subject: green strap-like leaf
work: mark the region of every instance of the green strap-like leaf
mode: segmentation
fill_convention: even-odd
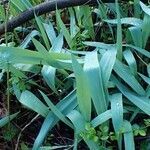
[[[53,43],[56,37],[56,34],[53,26],[51,22],[50,23],[50,20],[48,24],[44,23],[43,24],[45,30],[50,42],[51,42],[51,45]]]
[[[138,73],[145,82],[149,85],[150,85],[150,78],[145,76],[145,75]]]
[[[131,124],[129,124],[131,123],[125,120],[124,123],[124,127],[125,131],[124,136],[125,150],[135,150],[134,137]]]
[[[123,105],[122,98],[122,94],[118,93],[119,94],[112,94],[114,95],[110,96],[111,106],[112,120],[115,132],[118,133],[119,133],[120,129],[121,130],[123,123]]]
[[[102,77],[102,75],[99,64],[97,52],[92,52],[88,54],[85,57],[84,71],[88,78],[89,87],[91,96],[96,110],[97,114],[99,114],[107,110],[107,106],[105,94],[104,89]]]
[[[127,45],[123,45],[125,46],[133,49],[142,54],[148,58],[150,58],[150,52],[149,52],[146,50],[132,45],[126,44]]]
[[[44,65],[41,71],[43,77],[46,82],[51,89],[56,93],[57,93],[55,86],[55,78],[56,68],[49,66]]]
[[[141,95],[145,95],[145,90],[143,88],[133,75],[128,67],[118,60],[116,60],[116,62],[114,66],[114,70],[120,77],[121,78],[136,92]]]
[[[34,94],[29,91],[25,90],[27,91],[22,92],[19,100],[22,104],[36,112],[44,117],[46,117],[46,115],[47,115],[49,111],[48,107],[45,106]]]
[[[2,69],[6,69],[8,64],[8,63],[12,65],[19,63],[24,64],[40,64],[54,66],[52,67],[58,68],[72,70],[71,57],[71,55],[70,54],[58,53],[51,52],[51,53],[48,52],[44,55],[43,55],[40,53],[35,51],[27,50],[21,48],[11,47],[2,47],[1,45],[0,50],[0,68]]]
[[[100,42],[94,42],[86,41],[84,42],[83,43],[83,44],[94,47],[102,48],[103,49],[107,49],[111,48],[115,46],[115,44],[108,44]]]
[[[29,44],[32,40],[32,38],[33,38],[38,35],[39,35],[39,32],[37,30],[33,30],[32,32],[28,34],[21,44],[20,47],[21,48],[25,49],[26,48],[27,48]]]
[[[126,49],[123,53],[125,59],[129,66],[130,70],[135,77],[137,76],[137,64],[134,56],[132,52],[128,49]]]
[[[56,12],[56,17],[59,28],[60,27],[63,34],[68,44],[71,49],[73,48],[73,44],[71,36],[68,30],[62,20],[60,16],[60,13],[57,9]]]
[[[117,77],[112,76],[112,80],[116,85],[117,87],[125,97],[139,108],[144,112],[149,115],[150,115],[150,101],[147,97],[141,96],[135,93],[134,93],[131,91],[120,82],[115,78]]]
[[[150,22],[150,15],[145,14],[144,16],[142,28],[142,42],[143,44],[142,46],[144,49],[148,41],[148,39],[150,35],[150,28],[149,30]]]
[[[10,123],[8,122],[15,118],[18,114],[20,112],[13,114],[9,116],[3,117],[5,118],[0,119],[0,128],[4,126],[8,123]]]
[[[81,8],[83,15],[83,25],[88,32],[90,37],[91,37],[93,40],[95,36],[93,23],[92,14],[91,8],[88,6],[82,6]]]
[[[122,18],[121,20],[121,24],[126,24],[140,27],[141,25],[142,27],[143,21],[140,19],[139,19],[132,17],[125,17],[127,18]],[[117,24],[117,19],[114,19],[110,20],[104,20],[108,23],[115,24]]]
[[[66,124],[72,128],[73,128],[72,124],[68,121],[70,120],[67,120],[60,110],[56,107],[46,95],[41,91],[40,92],[44,99],[47,104],[51,110],[59,119],[60,120],[64,122]]]
[[[43,23],[40,17],[37,17],[35,14],[35,19],[39,29],[44,42],[45,46],[47,49],[48,51],[50,49],[50,45],[49,40],[46,33]]]
[[[140,27],[132,27],[128,28],[131,34],[132,38],[133,41],[135,46],[143,48],[142,47],[142,32]]]
[[[144,4],[144,3],[140,1],[140,5],[142,9],[146,14],[150,16],[150,8]]]
[[[90,90],[88,81],[87,77],[84,72],[81,66],[78,62],[74,56],[72,58],[72,64],[76,80],[77,96],[78,104],[81,112],[85,119],[85,120],[90,121],[91,115],[91,101]]]
[[[109,79],[113,69],[116,59],[116,57],[117,51],[115,47],[113,47],[111,48],[104,53],[100,61],[100,65],[102,72],[103,84],[104,82],[105,88],[107,88]]]
[[[108,110],[103,113],[94,118],[91,122],[91,123],[94,128],[100,125],[108,120],[112,117],[111,110]]]
[[[117,57],[121,62],[122,58],[122,32],[121,19],[120,15],[119,6],[118,0],[115,0],[116,5],[117,19],[117,44],[116,42],[117,46]]]
[[[140,3],[139,5],[140,0],[134,0],[134,15],[136,18],[140,18],[141,11],[140,8]]]
[[[59,119],[51,110],[46,117],[38,135],[34,142],[33,149],[33,150],[37,150],[42,144],[45,138],[51,129],[58,123]],[[71,111],[77,106],[76,93],[75,89],[74,91],[71,92],[63,99],[57,104],[56,105],[57,108],[65,115],[66,115]]]
[[[41,54],[46,55],[47,53],[47,51],[45,47],[38,41],[34,38],[32,40],[35,46],[36,50],[40,52]]]

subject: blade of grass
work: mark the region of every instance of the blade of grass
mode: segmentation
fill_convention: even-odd
[[[48,51],[50,49],[50,45],[49,40],[46,33],[43,23],[40,17],[37,17],[35,14],[35,19],[41,34],[43,40],[45,44],[45,46],[47,49]]]
[[[43,104],[34,94],[29,91],[25,90],[27,91],[22,92],[20,97],[19,102],[21,103],[32,110],[36,112],[44,117],[46,117],[49,111],[48,107]]]
[[[60,120],[62,121],[70,127],[73,128],[73,127],[69,120],[67,120],[63,114],[58,110],[60,109],[57,109],[57,108],[45,94],[41,91],[40,92],[41,94],[47,104],[51,110],[59,119]]]
[[[150,78],[140,73],[138,73],[143,80],[149,85],[150,85]]]
[[[49,66],[44,65],[41,71],[43,77],[46,82],[51,89],[52,89],[57,95],[58,93],[55,86],[55,80],[56,68]]]
[[[14,47],[2,47],[1,45],[0,50],[0,68],[2,69],[7,68],[7,63],[11,64],[11,65],[19,63],[24,64],[39,64],[48,65],[52,66],[56,68],[64,68],[70,70],[72,70],[71,60],[71,56],[70,54],[58,53],[53,53],[55,52],[48,53],[47,51],[46,55],[43,55],[38,52],[34,51],[32,51]],[[82,61],[81,62],[82,64]]]
[[[51,43],[52,44],[56,38],[56,34],[53,26],[51,22],[50,23],[50,20],[48,24],[44,23],[43,24],[45,31],[49,39],[49,40]]]
[[[125,150],[135,150],[134,137],[131,124],[129,124],[131,123],[125,120],[124,123],[124,127],[125,131],[124,136]]]
[[[31,7],[33,6],[28,2],[30,1],[25,0],[25,2],[21,0],[11,0],[10,3],[12,5],[10,6],[14,8],[16,12],[21,12],[25,11],[25,10],[30,8]]]
[[[61,33],[62,32],[71,50],[73,47],[73,45],[71,36],[68,30],[62,20],[60,16],[60,13],[57,9],[56,12],[56,17],[58,24],[58,25],[61,29]]]
[[[130,70],[126,65],[122,63],[118,60],[116,60],[116,62],[114,66],[114,70],[127,84],[136,92],[141,95],[145,95],[145,91],[138,81],[136,79],[132,74]]]
[[[138,94],[134,93],[131,91],[116,79],[116,77],[112,76],[112,80],[116,85],[117,87],[125,97],[139,108],[144,112],[149,115],[150,115],[150,102],[148,98],[143,96],[141,96]]]
[[[99,114],[107,110],[107,106],[105,94],[103,84],[101,72],[99,64],[97,52],[94,52],[87,54],[85,57],[84,71],[88,78],[88,82],[90,86],[89,86],[92,99],[96,110],[97,114]]]
[[[85,30],[87,30],[89,34],[89,35],[93,40],[95,37],[94,28],[93,24],[92,13],[91,15],[92,12],[90,7],[88,6],[83,6],[82,5],[81,10],[83,13],[83,25],[85,28]]]
[[[123,53],[125,59],[128,64],[130,69],[132,73],[136,78],[137,75],[137,65],[136,60],[133,54],[130,50],[131,49],[126,49]]]
[[[96,47],[104,49],[109,49],[110,47],[110,49],[116,45],[114,44],[108,44],[100,42],[94,42],[86,41],[82,43],[88,46]]]
[[[146,14],[150,16],[150,8],[144,4],[144,3],[140,1],[140,5],[142,9]]]
[[[140,18],[141,11],[140,10],[140,3],[139,5],[140,1],[141,0],[134,0],[134,15],[136,18]]]
[[[52,128],[57,124],[59,120],[57,116],[51,111],[50,111],[44,121],[41,128],[39,133],[37,137],[34,142],[33,149],[33,150],[37,150],[42,144],[47,135]],[[76,91],[74,90],[72,91],[63,99],[58,103],[57,102],[56,106],[64,115],[66,115],[74,109],[77,105],[76,95]]]
[[[118,146],[120,150],[122,149],[122,135],[120,134],[123,124],[123,109],[122,94],[120,93],[116,93],[118,94],[114,94],[110,96],[111,105],[112,121],[113,125],[116,135],[118,135],[117,142],[118,142]]]
[[[39,32],[37,30],[33,30],[32,32],[28,34],[21,44],[20,47],[21,48],[26,49],[24,48],[28,48],[29,43],[33,40],[31,39],[35,37],[35,36],[39,36]]]
[[[50,88],[57,94],[58,94],[58,93],[55,87],[55,82],[56,68],[51,66],[44,65],[41,71],[43,77]],[[60,53],[62,49],[63,43],[63,36],[60,32],[59,36],[54,39],[52,45],[51,50],[50,48],[49,52],[53,52]],[[54,36],[53,34],[52,37]]]
[[[113,69],[116,59],[116,57],[117,51],[115,47],[112,47],[112,48],[106,51],[103,55],[100,61],[100,65],[102,72],[102,77],[104,82],[103,82],[105,86],[105,88],[107,88],[109,79]]]
[[[108,110],[103,113],[94,118],[91,122],[92,125],[95,129],[97,127],[111,118],[112,116],[111,110]]]
[[[117,19],[117,44],[116,42],[117,46],[117,56],[120,61],[122,60],[122,33],[121,20],[119,8],[118,0],[115,0],[116,5]]]
[[[142,47],[145,48],[146,44],[148,43],[148,39],[150,35],[150,29],[149,31],[150,21],[150,15],[145,14],[144,17],[142,29],[142,40],[143,38],[142,43],[143,43]]]
[[[14,114],[13,114],[9,116],[6,116],[0,119],[0,128],[4,126],[12,120],[17,116],[19,112]]]
[[[145,56],[149,58],[150,58],[150,52],[149,52],[146,50],[132,45],[126,44],[124,46],[131,48],[135,50]]]
[[[50,51],[55,52],[56,52],[60,53],[62,49],[64,42],[63,38],[63,34],[61,33],[58,35],[59,36],[54,39],[56,40],[53,40],[52,47],[51,46]]]
[[[78,62],[74,56],[72,56],[72,64],[76,80],[77,96],[78,104],[81,112],[85,119],[85,120],[90,121],[91,115],[91,101],[90,92],[89,85],[87,81],[88,80],[87,77],[84,72],[81,66]]]
[[[129,30],[131,34],[132,38],[133,41],[135,46],[142,48],[142,35],[141,28],[139,27],[130,27]]]
[[[73,8],[69,8],[70,20],[70,33],[72,38],[76,36],[75,35],[77,34],[77,32],[76,20]]]
[[[121,24],[126,24],[136,26],[141,27],[143,23],[143,20],[132,17],[124,17],[126,18],[121,18]],[[117,19],[113,19],[109,20],[104,20],[105,22],[113,24],[117,24]]]
[[[122,94],[118,93],[116,94],[114,94],[110,96],[111,106],[112,120],[115,132],[118,133],[120,132],[123,124],[123,105],[122,98]]]
[[[32,38],[33,43],[37,51],[38,50],[42,55],[46,55],[47,53],[47,51],[45,47],[38,41],[34,38]]]
[[[150,36],[150,32],[149,28],[150,24],[150,8],[140,1],[140,5],[142,9],[145,13],[143,23],[142,29],[143,39],[143,47],[144,49],[147,43],[148,37]]]

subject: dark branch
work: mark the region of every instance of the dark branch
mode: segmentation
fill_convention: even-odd
[[[50,1],[42,3],[36,6],[25,11],[16,17],[12,19],[7,22],[7,32],[9,32],[13,30],[13,29],[17,27],[34,18],[34,14],[37,14],[35,15],[39,16],[46,13],[53,11],[56,9],[56,4],[58,9],[61,9],[69,7],[84,5],[95,5],[97,4],[97,0],[56,0],[54,1]],[[4,34],[5,32],[5,25],[4,23],[0,25],[0,35]],[[105,3],[113,3],[116,1],[114,0],[101,0]],[[147,2],[147,0],[142,0],[143,2]]]

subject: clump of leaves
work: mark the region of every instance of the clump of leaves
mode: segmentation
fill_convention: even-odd
[[[90,123],[88,123],[87,125],[86,123],[85,130],[85,131],[80,133],[80,136],[83,138],[85,138],[89,140],[93,140],[94,142],[98,142],[99,139],[96,132],[95,128],[92,127]]]
[[[51,134],[49,131],[61,121],[67,125],[68,130],[73,130],[75,139],[72,145],[76,150],[79,141],[84,140],[90,149],[98,149],[102,146],[107,148],[107,144],[115,140],[119,149],[124,146],[126,150],[130,149],[135,150],[134,136],[139,136],[146,137],[150,123],[149,119],[145,119],[143,124],[136,123],[134,124],[131,122],[137,117],[143,115],[150,116],[150,103],[149,99],[150,93],[150,69],[149,64],[150,54],[147,47],[149,40],[150,32],[149,28],[150,22],[150,8],[141,2],[134,1],[132,6],[134,10],[133,17],[128,17],[117,1],[115,3],[107,4],[99,3],[99,8],[95,9],[89,6],[82,6],[68,9],[68,15],[70,22],[69,26],[64,22],[59,10],[56,10],[56,23],[51,23],[52,20],[46,21],[40,17],[35,16],[35,20],[36,26],[32,32],[27,35],[18,48],[11,45],[11,38],[6,40],[6,44],[0,46],[0,60],[1,78],[7,74],[8,99],[10,87],[19,103],[26,107],[29,111],[33,111],[39,114],[44,120],[38,135],[33,144],[33,150],[39,149],[48,133]],[[15,15],[33,6],[29,0],[25,1],[12,1],[12,10]],[[95,25],[106,25],[107,32],[102,31],[101,37],[104,38],[101,42],[96,42],[101,39],[96,39],[95,33]],[[2,127],[15,118],[17,114],[9,115],[0,120],[0,127]],[[92,13],[97,13],[97,22],[93,22]],[[38,78],[30,78],[31,73],[34,75],[39,74]],[[33,50],[28,50],[30,44],[34,45]],[[115,19],[111,19],[109,11],[112,13]],[[112,123],[112,128],[104,123],[110,124],[110,118]],[[31,88],[34,84],[34,94]],[[85,51],[87,48],[94,51]],[[104,41],[107,43],[102,43]]]

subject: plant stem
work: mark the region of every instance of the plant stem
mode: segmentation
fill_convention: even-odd
[[[10,75],[9,62],[7,62],[7,73],[6,71],[7,75],[7,114],[9,117],[8,128],[9,134],[10,132],[10,137],[12,137],[11,131],[10,116],[10,86],[9,81]],[[5,16],[5,42],[7,48],[8,46],[8,42],[7,29],[7,25],[9,14],[9,1],[8,4],[4,4]],[[13,150],[13,144],[11,140],[12,145],[11,143],[12,147]]]
[[[5,13],[5,23],[4,21],[5,25],[5,43],[7,47],[8,45],[7,33],[7,29],[8,15],[9,3],[6,5],[7,4],[3,4],[4,9]]]
[[[9,70],[9,65],[8,63],[7,72],[7,106],[8,116],[10,113],[10,92],[9,89],[10,91],[9,78],[10,75]]]

